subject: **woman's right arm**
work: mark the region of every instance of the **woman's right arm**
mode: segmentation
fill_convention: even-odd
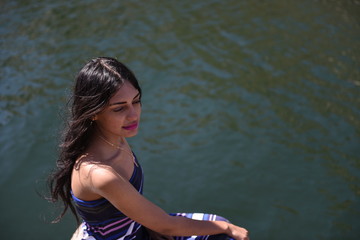
[[[159,207],[148,200],[139,193],[127,180],[111,169],[99,167],[90,172],[90,181],[91,189],[94,193],[98,194],[107,199],[120,211],[133,220],[154,231],[165,235],[174,236],[210,235],[219,234],[226,234],[238,240],[245,240],[249,239],[247,230],[229,223],[222,221],[209,221],[195,220],[179,216],[171,216],[164,211]]]

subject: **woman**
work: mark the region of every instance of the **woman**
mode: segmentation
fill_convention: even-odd
[[[56,221],[60,220],[69,207],[78,219],[77,214],[81,216],[83,222],[74,235],[72,239],[148,239],[171,238],[167,236],[193,236],[191,237],[174,237],[178,239],[219,239],[229,236],[234,239],[239,240],[249,239],[247,230],[229,223],[226,219],[219,216],[208,214],[167,214],[160,208],[142,196],[143,176],[141,167],[125,138],[136,136],[138,131],[141,111],[141,89],[133,73],[123,64],[112,58],[102,57],[91,60],[83,67],[77,76],[73,95],[70,120],[64,135],[56,170],[50,178],[50,188],[53,201],[63,200],[65,208]]]

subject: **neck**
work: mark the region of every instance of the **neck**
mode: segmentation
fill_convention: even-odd
[[[103,136],[99,135],[98,135],[100,139],[109,145],[114,148],[122,151],[130,155],[131,157],[133,162],[137,167],[138,165],[135,160],[134,154],[132,152],[130,148],[127,144],[125,138],[122,139],[123,144],[121,145],[117,145],[105,139]]]
[[[111,146],[121,147],[126,146],[126,141],[124,137],[117,138],[116,140],[106,137],[101,130],[102,129],[96,128],[96,132],[95,136],[96,136],[101,139],[101,141],[105,142],[106,143]]]
[[[109,145],[115,148],[119,149],[123,149],[125,146],[126,140],[124,139],[120,139],[120,141],[118,141],[118,143],[113,142],[108,140],[103,136],[100,134],[97,136],[103,141]]]

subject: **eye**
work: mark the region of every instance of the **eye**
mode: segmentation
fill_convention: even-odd
[[[121,107],[113,109],[114,112],[120,112],[124,110],[124,107]]]
[[[141,103],[141,99],[137,99],[139,100],[136,100],[132,103],[135,104],[140,104]]]

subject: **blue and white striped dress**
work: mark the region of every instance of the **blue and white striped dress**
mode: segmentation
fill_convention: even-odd
[[[76,197],[71,193],[75,207],[78,213],[82,218],[83,222],[79,228],[80,239],[87,240],[120,240],[143,239],[150,239],[144,227],[126,216],[115,207],[106,199],[104,198],[92,201],[85,201]],[[143,182],[144,178],[142,169],[135,156],[136,165],[134,163],[134,171],[129,181],[142,195],[143,189]],[[225,218],[212,214],[192,213],[178,213],[174,214],[169,214],[175,216],[181,216],[198,220],[204,220],[215,221],[213,220],[227,221]],[[211,236],[182,236],[174,237],[175,240],[187,240],[194,239],[198,240],[225,239],[231,239],[224,235],[215,235]]]

